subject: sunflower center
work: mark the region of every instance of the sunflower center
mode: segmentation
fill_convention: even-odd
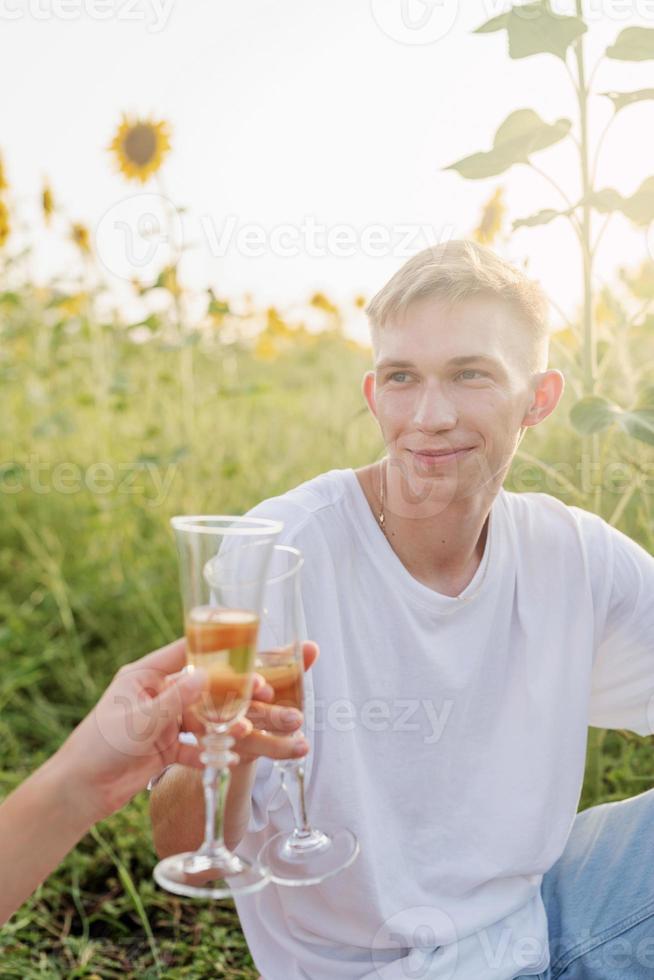
[[[125,137],[124,144],[125,153],[132,162],[140,166],[147,164],[153,157],[156,151],[156,135],[152,127],[144,124],[137,124],[131,128]]]

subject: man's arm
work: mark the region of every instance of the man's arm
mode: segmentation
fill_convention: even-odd
[[[293,710],[255,703],[258,723],[265,725],[266,731],[255,731],[240,741],[234,748],[242,759],[233,770],[225,807],[224,838],[228,848],[236,847],[247,829],[251,811],[251,796],[256,770],[256,758],[262,756],[274,759],[298,758],[307,754],[309,747],[304,738],[296,735],[302,723],[302,714]],[[196,849],[202,843],[204,832],[204,795],[201,772],[182,765],[174,765],[165,771],[152,790],[150,806],[154,845],[159,857]]]
[[[594,567],[601,570],[601,580],[607,591],[605,616],[602,622],[592,669],[589,711],[589,724],[596,727],[626,729],[645,736],[654,733],[654,603],[654,558],[643,547],[623,533],[602,521],[599,526],[605,537],[605,548],[601,561],[596,561]]]

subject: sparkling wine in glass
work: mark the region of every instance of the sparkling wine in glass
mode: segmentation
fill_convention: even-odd
[[[347,868],[355,859],[359,851],[358,839],[350,830],[340,827],[313,827],[309,822],[305,794],[305,759],[276,761],[275,766],[279,769],[283,786],[291,804],[295,826],[291,833],[278,833],[266,842],[258,854],[257,861],[277,884],[295,886],[316,884]],[[265,590],[265,602],[257,641],[256,668],[273,688],[275,704],[304,711],[303,668],[300,613],[300,572],[304,559],[299,550],[290,546],[274,545]]]
[[[160,886],[179,895],[220,898],[257,891],[269,881],[262,868],[227,849],[223,837],[224,809],[230,777],[229,763],[235,759],[228,730],[247,710],[252,690],[255,657],[265,583],[275,538],[283,526],[279,521],[231,516],[174,517],[172,521],[178,550],[187,647],[187,671],[200,667],[207,672],[208,687],[194,707],[206,730],[201,738],[205,808],[205,837],[199,850],[170,856],[157,863],[153,876]]]

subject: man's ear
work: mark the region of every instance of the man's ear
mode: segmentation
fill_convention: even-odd
[[[521,424],[524,428],[537,425],[550,415],[556,407],[563,393],[565,382],[563,374],[555,369],[551,369],[534,376],[533,389],[530,406]]]
[[[375,373],[372,371],[368,371],[364,376],[362,382],[362,391],[371,413],[376,419],[377,415],[376,408],[375,385]]]

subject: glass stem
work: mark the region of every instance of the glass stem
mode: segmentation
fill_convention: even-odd
[[[313,832],[308,819],[305,795],[305,770],[303,762],[294,762],[282,766],[282,784],[289,798],[293,812],[295,825],[293,833],[296,837],[306,837],[311,836]]]
[[[205,766],[203,774],[203,784],[205,804],[205,837],[199,852],[206,854],[224,850],[224,816],[226,799],[231,776],[229,765],[233,755],[229,750],[234,740],[226,734],[209,734],[202,739],[204,749],[201,759]]]

